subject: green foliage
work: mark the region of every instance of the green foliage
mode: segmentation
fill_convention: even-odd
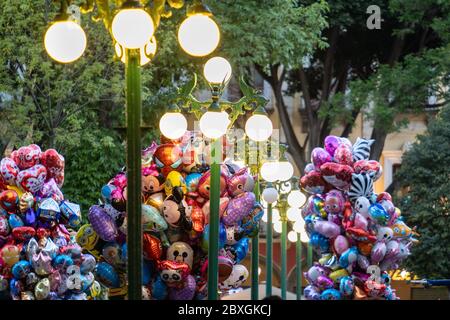
[[[64,155],[66,160],[65,177],[65,183],[63,187],[63,191],[67,199],[78,204],[82,207],[83,216],[85,216],[90,206],[97,203],[100,198],[100,191],[103,185],[107,183],[118,171],[125,163],[125,149],[123,144],[119,143],[118,137],[112,132],[97,129],[88,132],[81,137],[79,146],[74,146],[67,149]]]
[[[406,265],[409,269],[422,277],[433,278],[450,278],[450,248],[448,244],[450,240],[450,203],[449,199],[450,191],[450,168],[448,164],[450,160],[450,107],[446,106],[429,126],[426,134],[418,137],[418,140],[403,157],[402,165],[397,177],[401,187],[407,188],[408,192],[399,202],[402,213],[409,225],[417,225],[417,230],[420,234],[419,243],[413,247],[412,254],[406,261]]]
[[[295,1],[290,0],[260,1],[236,0],[227,0],[223,1],[207,1],[220,25],[223,36],[221,51],[234,63],[234,70],[244,70],[254,64],[266,68],[271,65],[281,64],[287,67],[294,67],[302,62],[303,56],[312,52],[318,47],[323,47],[327,44],[323,40],[321,33],[327,24],[324,14],[328,11],[328,7],[325,1],[318,1],[308,6],[300,5]]]

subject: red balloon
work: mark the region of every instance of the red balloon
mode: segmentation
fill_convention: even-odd
[[[36,233],[34,228],[33,227],[25,226],[21,226],[23,227],[18,227],[14,228],[12,232],[14,239],[21,242],[31,239],[35,234]]]
[[[47,168],[48,173],[47,179],[54,178],[57,185],[61,188],[64,181],[64,176],[65,160],[63,156],[58,153],[55,149],[49,149],[42,153],[41,158],[41,163]]]
[[[301,187],[311,194],[321,194],[326,192],[330,189],[331,189],[329,184],[323,179],[321,172],[316,171],[314,170],[303,176],[300,181]]]
[[[17,211],[19,203],[19,197],[16,191],[12,190],[5,190],[0,193],[0,206],[9,213],[14,213]]]
[[[47,170],[42,164],[38,164],[28,169],[22,170],[17,176],[17,183],[21,186],[23,190],[30,192],[34,194],[41,190],[43,185],[46,180],[47,174]]]
[[[158,146],[153,156],[154,161],[156,165],[161,171],[162,174],[166,177],[170,171],[174,170],[180,172],[182,171],[183,167],[182,158],[183,154],[181,149],[177,145],[173,144],[163,144]]]
[[[339,163],[340,164],[346,165],[350,165],[350,167],[353,163],[353,157],[351,148],[345,144],[340,144],[337,148],[335,152],[334,157],[335,161]]]
[[[329,162],[331,163],[326,163],[321,166],[321,171],[323,179],[338,189],[342,190],[344,189],[348,189],[350,185],[352,179],[352,175],[354,171],[352,167],[346,165],[335,163]]]
[[[146,259],[151,260],[155,260],[157,261],[161,259],[162,253],[162,246],[161,241],[157,238],[147,233],[143,233],[143,254]]]
[[[21,170],[27,169],[32,167],[39,163],[41,152],[41,151],[40,147],[34,144],[30,144],[32,145],[22,147],[12,153],[11,156]]]

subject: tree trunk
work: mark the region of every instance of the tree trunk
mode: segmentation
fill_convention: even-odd
[[[377,126],[377,121],[375,121],[374,126],[374,130],[373,128],[371,139],[375,139],[375,143],[372,145],[371,150],[370,159],[378,161],[380,158],[384,148],[385,142],[387,136],[387,132],[379,126]]]

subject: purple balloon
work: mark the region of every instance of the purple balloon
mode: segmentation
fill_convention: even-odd
[[[370,265],[370,263],[367,257],[363,255],[359,254],[358,255],[357,262],[359,267],[364,270],[366,270]]]
[[[311,161],[314,165],[316,169],[316,170],[320,170],[320,168],[323,164],[328,162],[332,162],[332,158],[331,156],[326,150],[322,148],[317,147],[312,150],[311,157]]]
[[[333,222],[329,221],[326,221],[316,220],[312,223],[314,223],[314,230],[319,233],[328,238],[333,238],[339,235],[341,230],[340,229],[339,225]]]
[[[377,242],[373,247],[371,251],[371,260],[372,264],[378,264],[384,257],[386,253],[386,244],[383,242]]]
[[[385,259],[390,259],[396,257],[399,252],[400,248],[399,242],[396,240],[390,240],[386,245],[386,250]]]
[[[94,230],[102,240],[109,242],[114,241],[118,234],[117,226],[112,218],[107,214],[103,208],[97,205],[93,205],[89,210],[88,218]]]
[[[331,135],[329,136],[327,136],[324,141],[324,145],[327,152],[332,156],[334,156],[334,154],[337,148],[341,142],[339,137]]]
[[[251,192],[245,192],[241,194],[230,200],[224,213],[222,217],[222,222],[226,225],[233,225],[239,222],[251,212],[254,206],[256,200],[255,195]]]
[[[316,170],[315,169],[314,165],[312,163],[308,163],[305,167],[304,169],[304,173],[305,175],[312,171]]]
[[[326,276],[322,275],[318,277],[316,281],[317,286],[322,289],[326,289],[333,288],[334,284],[333,280]]]
[[[320,300],[320,291],[317,287],[312,285],[309,285],[305,287],[304,291],[304,295],[307,300]]]
[[[31,208],[29,208],[25,213],[23,221],[26,226],[30,226],[34,227],[36,226],[37,218],[36,212]]]
[[[180,289],[176,288],[169,288],[169,299],[172,300],[191,300],[193,299],[195,294],[196,284],[195,278],[191,275],[188,275],[187,279],[186,277],[186,282],[184,287]]]

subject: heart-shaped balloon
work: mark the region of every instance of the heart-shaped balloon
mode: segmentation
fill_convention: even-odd
[[[42,164],[38,164],[28,169],[20,171],[17,176],[17,182],[23,190],[36,194],[39,190],[40,191],[44,184],[47,176],[47,170]]]
[[[239,222],[246,216],[250,213],[254,206],[256,200],[255,195],[251,192],[245,192],[230,200],[224,213],[222,217],[222,220],[225,225],[231,225],[235,224]]]
[[[41,150],[39,146],[34,144],[32,144],[28,146],[24,146],[20,148],[11,155],[13,159],[17,164],[19,168],[19,169],[24,170],[30,168],[39,163],[40,160]]]
[[[7,236],[9,234],[10,230],[8,220],[4,215],[0,215],[0,235],[3,236]]]
[[[316,169],[316,170],[320,170],[320,167],[324,164],[332,161],[332,157],[331,156],[325,149],[318,147],[317,147],[312,150],[311,157],[311,161]]]
[[[353,168],[347,165],[336,163],[330,162],[322,165],[320,169],[324,180],[338,189],[342,190],[346,190],[350,185],[352,177],[353,172],[354,172]]]
[[[349,165],[350,167],[353,163],[353,159],[352,152],[351,148],[344,144],[340,144],[336,150],[335,149],[334,159],[336,162],[345,165]]]
[[[15,186],[17,177],[20,171],[17,165],[12,158],[3,158],[0,163],[0,173],[2,177],[4,182],[8,185]]]
[[[341,143],[341,141],[339,137],[332,135],[325,137],[324,144],[325,150],[333,157],[334,155],[336,150]]]
[[[46,167],[48,174],[48,179],[54,178],[59,188],[61,188],[63,184],[64,180],[64,176],[65,160],[63,156],[58,153],[55,149],[49,149],[42,153],[40,159],[42,164]]]
[[[13,229],[12,232],[13,236],[16,241],[21,242],[27,241],[33,237],[34,237],[35,233],[35,229],[33,227],[23,226],[22,227],[18,227]]]
[[[305,189],[308,193],[313,194],[320,194],[325,192],[329,190],[330,189],[330,185],[324,180],[321,173],[317,171],[313,170],[315,171],[311,171],[305,175],[301,178],[300,183],[303,189]]]
[[[97,205],[93,205],[89,210],[88,217],[92,227],[94,230],[102,240],[110,242],[114,241],[118,234],[118,230],[116,225],[113,219],[107,214],[103,208]]]
[[[370,175],[373,179],[375,182],[382,174],[382,168],[379,162],[374,160],[359,160],[354,163],[353,166],[355,173],[365,173]]]
[[[64,200],[64,196],[57,184],[54,178],[50,178],[47,182],[44,183],[41,190],[40,189],[40,194],[42,198],[52,198],[59,203],[60,202]]]

